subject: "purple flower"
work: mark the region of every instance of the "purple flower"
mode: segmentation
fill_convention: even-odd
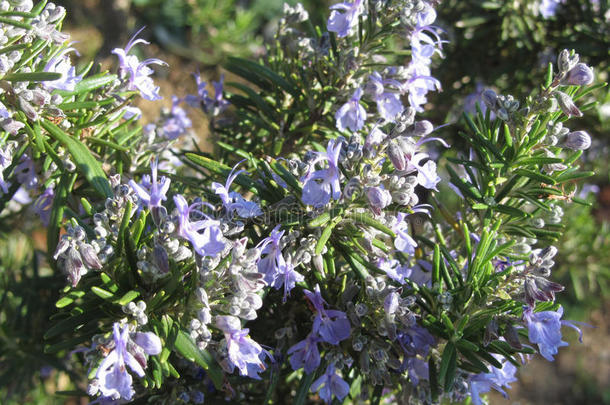
[[[212,190],[220,197],[226,212],[230,216],[237,211],[237,215],[243,218],[249,218],[262,215],[262,211],[257,203],[245,200],[242,195],[236,192],[231,192],[230,187],[234,180],[242,173],[247,173],[243,170],[235,171],[238,165],[242,163],[243,161],[235,165],[227,178],[224,186],[216,182],[212,183]]]
[[[526,303],[530,306],[534,306],[536,300],[541,301],[554,301],[556,292],[559,292],[564,290],[563,286],[557,283],[549,281],[546,278],[530,275],[525,277],[524,286]]]
[[[338,37],[345,37],[351,34],[353,27],[358,23],[358,19],[363,10],[362,4],[362,0],[356,0],[352,3],[344,2],[336,4],[330,7],[332,11],[327,22],[327,28],[329,32],[335,32]]]
[[[161,341],[153,332],[141,333],[135,333],[133,341],[130,337],[128,325],[125,325],[121,331],[118,323],[114,323],[113,330],[114,348],[102,362],[99,367],[96,376],[100,383],[99,387],[103,397],[108,397],[112,399],[117,399],[121,398],[130,401],[134,393],[132,386],[132,376],[127,372],[126,365],[141,378],[145,375],[146,360],[143,354],[155,355],[161,353]]]
[[[562,341],[561,326],[567,326],[579,331],[579,339],[582,343],[582,331],[576,326],[572,322],[561,320],[563,313],[563,309],[561,305],[557,311],[550,311],[534,312],[529,306],[524,309],[523,316],[528,332],[528,337],[530,342],[538,345],[540,354],[546,359],[550,361],[554,360],[553,356],[558,353],[558,347],[567,346],[567,342]]]
[[[432,7],[426,6],[422,12],[418,13],[416,26],[412,33],[410,38],[412,53],[412,59],[407,68],[410,78],[403,86],[402,90],[409,93],[409,104],[419,112],[423,111],[422,105],[427,102],[426,95],[429,91],[441,89],[440,82],[432,76],[430,70],[431,58],[434,53],[440,53],[442,42],[437,32],[439,29],[431,24],[436,20],[436,12]]]
[[[168,140],[172,140],[176,139],[187,132],[188,128],[192,127],[192,123],[184,109],[178,106],[182,100],[175,96],[172,96],[172,104],[171,113],[163,125],[163,131],[165,136]]]
[[[396,338],[406,357],[414,357],[418,355],[425,357],[427,356],[431,346],[436,344],[434,338],[427,329],[414,323],[409,327],[399,331]]]
[[[314,292],[304,290],[304,294],[314,307],[317,313],[313,323],[312,332],[319,335],[323,341],[334,345],[338,345],[340,341],[347,339],[350,335],[351,331],[350,323],[345,313],[337,310],[325,310],[325,302],[320,293],[319,285],[316,285]]]
[[[48,186],[45,190],[36,200],[34,203],[34,210],[39,216],[42,222],[46,226],[48,226],[54,197],[54,190],[52,186]]]
[[[422,260],[418,260],[409,270],[407,277],[409,280],[420,286],[426,286],[431,287],[431,275],[432,265],[428,262]]]
[[[8,193],[8,188],[10,185],[10,183],[4,180],[4,170],[10,166],[12,162],[13,156],[13,152],[15,148],[15,143],[10,142],[0,147],[0,191],[5,194]]]
[[[384,300],[384,309],[386,313],[386,314],[391,315],[395,313],[398,309],[400,304],[400,296],[398,292],[394,291],[386,295],[385,299]]]
[[[17,181],[26,187],[26,189],[31,190],[37,188],[39,183],[34,163],[34,160],[30,158],[27,154],[23,154],[18,164],[15,168],[14,171]]]
[[[366,117],[366,111],[359,101],[362,95],[362,91],[359,87],[354,93],[351,99],[341,107],[339,109],[335,114],[336,126],[339,131],[343,131],[347,128],[354,132],[360,131],[364,125]]]
[[[174,200],[178,213],[178,218],[179,226],[178,235],[190,241],[196,253],[204,257],[214,257],[224,250],[225,246],[223,234],[220,229],[220,221],[212,220],[196,209],[199,204],[188,205],[184,197],[180,195],[175,195]],[[190,215],[192,211],[205,220],[190,221]],[[201,229],[204,232],[200,233]]]
[[[280,244],[284,231],[280,231],[280,225],[277,225],[271,232],[270,236],[261,241],[258,248],[261,249],[261,258],[258,263],[258,271],[264,275],[264,281],[269,285],[277,289],[284,286],[284,301],[286,301],[287,296],[294,287],[296,283],[304,280],[303,276],[295,271],[291,263],[287,263],[282,254]]]
[[[231,368],[236,367],[238,368],[242,376],[248,376],[252,378],[259,378],[258,373],[266,368],[259,357],[263,352],[262,347],[256,342],[248,337],[249,329],[241,329],[241,324],[238,318],[231,316],[216,316],[216,326],[223,331],[226,340],[228,357],[230,362]]]
[[[333,395],[342,401],[349,392],[349,386],[340,376],[335,373],[335,368],[334,363],[328,366],[324,374],[315,381],[313,383],[311,387],[312,392],[320,391],[319,395],[326,403],[330,403]]]
[[[206,99],[209,99],[207,88],[207,83],[201,79],[201,76],[198,71],[197,73],[193,73],[196,82],[197,88],[197,95],[192,95],[190,94],[185,97],[185,102],[189,105],[194,108],[198,108],[202,106]]]
[[[287,353],[292,356],[290,358],[290,363],[293,370],[297,370],[303,367],[307,374],[312,373],[320,364],[321,360],[317,344],[319,340],[312,332],[307,337],[290,348]]]
[[[160,204],[167,199],[166,194],[169,188],[171,181],[163,175],[158,181],[157,169],[158,167],[158,163],[157,159],[151,159],[151,167],[152,181],[151,176],[145,175],[142,179],[142,184],[138,184],[134,181],[130,179],[129,184],[136,193],[143,204],[147,205],[152,214],[156,224],[159,225],[162,213],[166,209]]]
[[[59,73],[62,75],[59,79],[51,81],[46,81],[42,82],[44,87],[49,90],[58,89],[60,90],[73,91],[75,87],[82,79],[83,75],[77,75],[75,67],[71,63],[70,58],[66,55],[70,52],[74,51],[78,54],[74,48],[69,47],[63,50],[49,60],[45,66],[44,71],[49,72]]]
[[[436,171],[437,167],[435,162],[431,160],[427,160],[423,165],[419,162],[429,158],[428,154],[424,153],[415,153],[408,162],[407,170],[409,171],[414,169],[417,170],[417,179],[419,184],[425,188],[438,191],[436,186],[441,180]]]
[[[556,14],[557,8],[560,4],[565,2],[565,0],[541,0],[539,6],[539,10],[542,17],[546,19],[552,17]]]
[[[230,103],[223,97],[224,79],[224,75],[221,75],[219,82],[212,82],[215,93],[214,98],[209,97],[209,93],[207,89],[207,83],[201,79],[199,73],[193,74],[195,78],[197,86],[197,95],[187,95],[185,99],[190,106],[195,108],[200,107],[207,113],[216,116],[226,109]]]
[[[566,76],[561,82],[562,85],[578,85],[576,86],[584,85],[588,85],[592,83],[594,79],[593,71],[590,67],[583,63],[578,63],[568,72]]]
[[[219,82],[213,81],[212,84],[215,91],[214,99],[208,98],[204,99],[204,108],[206,112],[215,116],[219,115],[222,112],[229,106],[229,102],[223,98],[224,75],[221,75]]]
[[[326,169],[315,171],[306,175],[302,180],[304,184],[303,188],[302,199],[303,203],[307,205],[312,205],[317,208],[322,207],[330,202],[331,197],[335,200],[339,199],[341,195],[340,184],[339,180],[340,174],[338,163],[341,147],[341,142],[334,140],[330,140],[328,144],[326,153],[318,152],[314,161],[310,163],[310,167],[314,167],[317,162],[324,161],[328,161],[328,168]]]
[[[400,264],[397,260],[393,260],[379,259],[377,263],[377,267],[384,271],[387,275],[387,276],[401,284],[405,284],[405,278],[409,276],[410,272],[409,268]]]
[[[123,108],[123,114],[122,118],[126,120],[129,120],[133,118],[136,120],[140,119],[142,115],[142,111],[138,108],[133,106],[127,106]],[[151,125],[155,125],[153,124],[148,124]]]
[[[154,72],[147,66],[151,64],[166,65],[168,64],[156,58],[147,59],[140,62],[136,55],[128,55],[132,47],[139,43],[148,44],[150,43],[142,39],[136,39],[137,35],[145,28],[143,27],[129,41],[125,49],[116,48],[111,52],[119,57],[120,71],[129,75],[128,90],[138,90],[143,98],[153,101],[163,98],[159,94],[159,87],[154,85],[152,78],[148,77]]]
[[[407,214],[400,212],[397,215],[397,220],[396,224],[392,227],[392,231],[396,234],[394,241],[394,247],[399,251],[405,253],[409,255],[414,255],[417,244],[413,238],[408,234],[408,224],[406,220]]]
[[[387,153],[390,160],[397,170],[409,172],[417,171],[417,179],[419,184],[425,188],[437,190],[436,187],[441,180],[437,173],[437,167],[435,162],[429,159],[429,154],[418,151],[419,147],[426,142],[437,141],[441,142],[446,147],[450,146],[441,139],[436,137],[421,138],[418,142],[414,142],[403,137],[395,139],[400,142],[390,142]],[[421,164],[422,161],[427,161],[423,164]]]
[[[407,373],[411,382],[414,386],[418,385],[420,380],[429,380],[429,370],[427,362],[417,357],[405,357],[403,363],[401,367],[401,371],[407,371]]]
[[[492,388],[498,391],[506,398],[508,398],[508,396],[502,387],[510,388],[509,384],[518,380],[515,376],[517,369],[513,364],[507,361],[498,355],[492,355],[499,361],[505,360],[501,369],[491,366],[491,373],[482,373],[472,376],[469,381],[471,398],[474,405],[480,405],[484,404],[481,400],[480,395],[487,392]]]
[[[272,285],[278,275],[286,265],[285,260],[281,252],[280,242],[285,231],[280,231],[281,225],[277,225],[271,232],[269,236],[261,241],[259,245],[259,249],[262,249],[261,254],[261,258],[258,263],[258,271],[264,275],[264,280],[268,285]]]
[[[392,84],[396,83],[396,88],[401,89],[401,84],[393,80],[384,81],[378,72],[375,72],[370,75],[370,80],[368,88],[369,89],[373,99],[376,103],[379,114],[385,121],[393,121],[397,115],[404,111],[404,106],[400,100],[400,96],[398,93],[385,91],[384,84]]]

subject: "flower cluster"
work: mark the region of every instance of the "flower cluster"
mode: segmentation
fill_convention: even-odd
[[[550,361],[563,345],[561,326],[578,327],[565,320],[555,297],[565,287],[551,280],[564,202],[572,199],[563,187],[582,176],[573,163],[592,142],[588,132],[568,130],[566,119],[584,114],[576,104],[595,74],[574,52],[560,52],[555,75],[523,102],[490,90],[480,91],[486,113],[464,117],[462,136],[466,146],[449,147],[439,128],[423,117],[429,92],[442,88],[432,73],[436,56],[442,56],[444,31],[436,25],[435,1],[350,1],[332,5],[325,29],[300,31],[309,16],[302,6],[285,6],[274,48],[263,64],[229,61],[228,68],[252,84],[213,82],[213,97],[199,73],[195,76],[198,93],[172,98],[172,106],[149,124],[131,103],[137,95],[151,101],[161,98],[149,65],[165,65],[158,59],[139,60],[132,48],[148,42],[133,36],[125,48],[112,51],[119,58],[117,75],[76,70],[70,62],[73,46],[58,28],[66,11],[49,3],[36,8],[27,0],[0,3],[0,69],[0,198],[17,200],[19,188],[36,196],[31,206],[46,226],[53,267],[64,272],[69,282],[56,306],[61,312],[47,338],[68,338],[48,349],[60,351],[73,342],[92,342],[84,354],[90,381],[88,393],[100,403],[122,403],[130,400],[201,403],[211,395],[247,402],[315,393],[325,402],[388,397],[400,402],[423,403],[471,398],[473,403],[483,403],[480,396],[493,388],[503,393],[515,379],[517,361],[537,352]],[[188,152],[186,139],[193,127],[184,104],[208,113],[211,133],[219,136],[220,157]],[[445,206],[444,184],[458,193],[458,213]],[[407,45],[406,59],[381,50],[385,42]]]

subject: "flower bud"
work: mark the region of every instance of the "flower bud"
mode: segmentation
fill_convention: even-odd
[[[160,244],[156,243],[153,249],[153,261],[156,266],[162,273],[166,274],[170,271],[169,264],[169,260],[168,255],[165,249]]]
[[[571,97],[563,92],[557,91],[555,94],[557,98],[560,107],[564,113],[568,116],[575,116],[580,117],[584,114],[580,111],[574,103]]]
[[[591,145],[591,139],[588,133],[584,131],[575,131],[569,133],[565,139],[563,144],[566,147],[573,150],[584,150],[588,149]]]
[[[102,264],[100,262],[94,249],[90,244],[84,243],[80,243],[78,247],[79,248],[79,252],[84,263],[88,268],[98,270],[102,268]]]
[[[387,153],[390,160],[394,166],[398,170],[403,170],[406,168],[406,164],[405,157],[403,152],[399,146],[395,141],[391,141],[388,146]]]
[[[579,54],[574,54],[574,56],[570,56],[570,52],[566,49],[565,49],[560,52],[558,58],[558,62],[557,62],[560,74],[564,74],[573,68],[578,62],[579,58]]]
[[[566,76],[561,82],[562,85],[574,85],[579,86],[584,85],[588,85],[592,83],[594,78],[593,70],[584,63],[578,63],[568,72]]]
[[[411,132],[412,137],[413,136],[425,136],[429,134],[434,130],[434,126],[433,125],[430,121],[424,120],[423,121],[419,121],[415,123]]]
[[[496,93],[492,90],[490,89],[486,89],[481,95],[481,96],[486,106],[490,109],[495,110],[496,106],[497,97]]]
[[[543,261],[551,259],[557,254],[558,250],[556,247],[551,245],[542,249],[538,255]]]
[[[20,106],[21,108],[28,118],[32,121],[36,121],[39,119],[39,115],[36,110],[32,107],[32,105],[27,102],[24,98],[20,97],[19,96]]]
[[[382,209],[388,206],[392,201],[392,197],[389,191],[381,187],[372,187],[367,189],[366,194],[371,208],[376,215],[380,215]]]
[[[503,108],[498,109],[497,112],[496,112],[499,118],[504,121],[508,121],[509,117],[508,113],[506,109],[502,107]]]
[[[76,249],[70,247],[67,252],[66,259],[64,264],[64,268],[71,283],[73,288],[77,285],[81,277],[86,271],[84,266],[80,255]]]

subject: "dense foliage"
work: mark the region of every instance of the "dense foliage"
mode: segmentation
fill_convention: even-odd
[[[579,158],[592,144],[591,136],[572,119],[595,107],[595,71],[573,50],[560,50],[545,67],[502,65],[514,74],[526,70],[531,91],[516,97],[486,88],[457,124],[446,127],[422,118],[429,98],[444,86],[434,67],[442,56],[460,63],[454,52],[445,52],[450,35],[435,24],[438,1],[358,0],[333,5],[325,25],[314,25],[303,5],[285,6],[275,34],[260,60],[230,57],[225,66],[232,79],[221,78],[210,86],[196,73],[197,94],[178,95],[156,121],[145,123],[133,101],[161,99],[152,68],[166,65],[158,58],[140,60],[135,50],[149,44],[136,33],[124,47],[112,50],[118,61],[117,73],[104,72],[92,63],[79,70],[72,66],[70,37],[60,31],[66,10],[49,2],[0,1],[0,116],[0,203],[2,238],[1,380],[8,396],[21,394],[31,382],[31,369],[54,367],[70,375],[76,387],[100,403],[211,403],[228,399],[244,403],[362,402],[432,403],[469,400],[478,404],[492,388],[503,393],[530,356],[538,354],[551,362],[562,345],[562,327],[580,328],[564,318],[554,295],[567,287],[554,281],[554,258],[570,242],[563,218],[568,203],[588,204],[577,195],[578,181],[594,174],[580,167]],[[215,151],[201,151],[190,136],[190,114],[197,109],[208,115]],[[488,1],[485,10],[505,9]]]

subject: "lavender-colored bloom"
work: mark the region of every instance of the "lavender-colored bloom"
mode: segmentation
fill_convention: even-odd
[[[398,93],[385,91],[385,84],[394,84],[397,89],[401,89],[401,84],[393,80],[384,80],[378,72],[374,72],[369,76],[370,80],[367,87],[374,101],[376,102],[379,114],[385,121],[390,121],[394,120],[396,116],[404,111],[404,106],[400,100],[400,96]]]
[[[362,0],[356,0],[352,3],[344,2],[336,4],[330,7],[332,11],[327,22],[327,28],[329,32],[335,32],[338,37],[345,37],[351,34],[353,27],[358,23],[358,19],[363,10],[362,4]]]
[[[386,314],[391,315],[393,314],[397,311],[400,304],[400,296],[398,292],[394,291],[386,295],[386,296],[384,300],[384,309],[386,313]]]
[[[219,183],[215,182],[212,183],[212,190],[220,197],[226,212],[230,217],[235,211],[241,218],[249,218],[262,215],[262,211],[257,203],[245,200],[242,195],[236,192],[231,192],[230,187],[234,180],[242,173],[246,173],[245,170],[236,171],[237,166],[243,162],[243,161],[235,165],[229,174],[224,186]]]
[[[568,72],[566,76],[561,82],[562,85],[575,85],[579,86],[584,85],[588,85],[592,83],[594,79],[594,75],[593,71],[590,67],[583,63],[578,63]]]
[[[342,401],[349,392],[349,386],[340,376],[335,373],[335,367],[333,362],[327,368],[324,374],[312,383],[311,388],[312,392],[320,391],[319,395],[326,403],[330,403],[333,395]]]
[[[313,323],[313,333],[317,334],[326,342],[334,345],[338,345],[340,341],[347,339],[350,335],[351,331],[350,323],[345,313],[337,310],[325,310],[325,302],[320,293],[319,285],[316,285],[314,292],[304,290],[304,294],[316,309],[317,313]]]
[[[215,116],[219,115],[222,112],[228,107],[229,103],[223,96],[224,78],[222,74],[219,81],[213,81],[212,84],[215,91],[214,99],[208,98],[205,99],[204,102],[205,111]]]
[[[328,144],[326,153],[317,152],[317,157],[310,163],[310,167],[314,167],[317,162],[328,161],[328,168],[326,169],[315,171],[306,175],[302,180],[304,184],[302,198],[303,203],[307,205],[312,205],[317,208],[322,207],[330,202],[331,197],[335,200],[339,199],[341,195],[338,163],[341,147],[341,142],[334,140],[330,140]]]
[[[280,231],[280,225],[277,225],[271,232],[269,237],[262,240],[258,247],[261,251],[261,258],[258,263],[258,271],[264,275],[264,281],[269,285],[277,289],[284,286],[284,302],[289,293],[294,287],[296,283],[304,280],[303,276],[295,271],[291,263],[287,263],[282,254],[280,244],[284,231]]]
[[[126,119],[127,120],[131,119],[135,117],[136,120],[140,119],[142,115],[142,111],[138,108],[133,106],[125,106],[122,111],[124,112],[122,118]],[[153,124],[148,124],[151,125],[155,125]]]
[[[115,322],[113,329],[114,348],[102,362],[99,367],[96,376],[100,383],[99,387],[103,397],[107,397],[113,399],[118,399],[131,400],[134,393],[132,386],[132,376],[127,372],[126,365],[140,377],[144,377],[145,373],[140,361],[132,352],[136,349],[138,354],[141,352],[153,355],[161,353],[161,343],[158,337],[154,334],[150,332],[136,334],[136,341],[131,341],[129,333],[129,328],[126,324],[121,331],[119,324]]]
[[[48,227],[54,196],[54,188],[51,186],[46,188],[44,192],[38,197],[34,203],[34,210],[41,220],[44,225]]]
[[[366,148],[370,148],[371,146],[378,145],[384,140],[387,136],[384,132],[379,129],[379,125],[375,125],[371,130],[367,136],[365,142],[364,147]]]
[[[223,97],[224,81],[224,75],[221,75],[220,80],[216,82],[215,81],[211,82],[215,92],[214,98],[209,97],[209,93],[207,89],[207,83],[201,79],[199,73],[192,74],[195,78],[197,86],[197,95],[187,95],[184,100],[192,107],[196,108],[201,107],[207,113],[216,116],[226,109],[230,103]]]
[[[179,106],[182,100],[175,96],[172,96],[172,103],[171,114],[165,121],[163,125],[163,131],[165,136],[168,140],[172,140],[176,139],[187,132],[188,128],[192,127],[192,123],[184,109]]]
[[[296,283],[304,281],[304,276],[297,272],[291,262],[287,262],[284,271],[278,273],[274,283],[272,286],[278,290],[283,285],[284,291],[283,301],[285,302],[291,290],[295,287]]]
[[[252,378],[259,378],[258,373],[266,368],[260,359],[263,349],[257,342],[248,337],[249,329],[241,329],[241,324],[238,318],[231,316],[216,316],[216,325],[223,331],[226,340],[227,348],[228,358],[232,367],[237,367],[242,376],[248,376]]]
[[[379,259],[377,263],[377,267],[385,272],[387,276],[401,284],[405,284],[405,278],[409,277],[410,272],[409,268],[405,266],[400,264],[397,260],[393,260]]]
[[[506,399],[508,396],[502,387],[510,388],[509,384],[518,380],[515,376],[517,369],[513,364],[505,360],[499,355],[492,355],[499,361],[504,361],[502,368],[498,368],[491,366],[491,373],[482,373],[472,376],[469,380],[471,398],[474,405],[480,405],[484,404],[481,400],[480,395],[490,391],[492,388],[500,392]]]
[[[407,278],[411,281],[418,285],[431,287],[432,283],[431,277],[432,273],[432,264],[428,262],[422,260],[418,260],[415,265],[412,266],[408,275]]]
[[[34,164],[34,160],[30,158],[27,154],[23,154],[21,158],[19,163],[14,170],[17,181],[25,186],[29,191],[38,187],[39,181]]]
[[[67,54],[70,52],[74,51],[78,54],[74,48],[69,47],[60,52],[60,53],[49,60],[45,66],[44,71],[49,72],[59,73],[62,75],[58,80],[48,81],[41,82],[46,89],[51,90],[56,89],[68,91],[73,91],[75,87],[82,79],[83,75],[77,75],[75,67],[71,63],[70,59]]]
[[[414,168],[418,171],[417,177],[418,183],[422,186],[428,189],[432,189],[438,191],[436,186],[441,180],[437,173],[436,169],[437,167],[435,162],[431,160],[427,160],[424,164],[420,164],[421,161],[428,158],[428,155],[424,153],[415,153],[409,162],[409,166]]]
[[[0,148],[0,190],[4,193],[8,193],[8,188],[11,184],[4,180],[4,170],[10,166],[12,162],[13,157],[13,153],[15,145],[14,143],[7,143]]]
[[[541,0],[539,6],[539,10],[542,17],[546,19],[555,16],[559,4],[565,3],[565,0]]]
[[[258,248],[261,249],[261,258],[258,263],[258,271],[264,275],[265,282],[269,285],[273,284],[277,276],[287,264],[281,252],[280,241],[285,232],[280,230],[281,225],[277,225],[271,232],[269,236],[261,241]]]
[[[152,214],[156,224],[160,224],[161,211],[165,211],[161,203],[167,199],[166,195],[170,185],[171,181],[163,175],[158,181],[157,167],[158,169],[158,162],[156,158],[151,161],[151,176],[147,175],[143,176],[141,184],[138,184],[134,181],[130,179],[129,184],[136,193],[143,204],[147,205]]]
[[[178,235],[190,241],[194,249],[200,256],[207,257],[214,257],[224,250],[225,246],[223,234],[220,229],[220,221],[212,220],[196,209],[197,204],[189,206],[183,196],[177,194],[174,199],[178,213],[178,220],[179,224]],[[204,220],[200,220],[193,222],[189,218],[192,211],[205,218]],[[201,229],[204,232],[200,233]]]
[[[418,111],[423,111],[422,105],[427,102],[426,95],[429,91],[441,89],[440,82],[432,76],[430,71],[431,57],[436,53],[440,53],[440,49],[442,42],[437,32],[438,28],[432,25],[436,18],[436,12],[432,7],[426,6],[422,12],[418,13],[416,26],[413,31],[410,38],[412,54],[412,59],[407,68],[410,78],[402,87],[402,93],[408,92],[408,97],[410,105]]]
[[[417,354],[425,357],[428,353],[430,347],[435,345],[435,338],[424,328],[415,324],[410,327],[400,331],[397,335],[397,340],[407,357],[415,357]]]
[[[547,311],[535,312],[529,307],[524,308],[523,316],[528,332],[528,337],[530,342],[538,345],[540,354],[546,359],[550,361],[554,360],[554,356],[558,351],[558,347],[567,346],[567,342],[562,341],[561,326],[567,326],[579,331],[579,339],[582,343],[582,331],[576,326],[572,322],[561,320],[563,313],[563,309],[561,305],[557,311]]]
[[[190,94],[185,97],[185,102],[189,105],[194,108],[198,108],[202,106],[206,99],[209,99],[207,88],[207,83],[201,79],[201,76],[198,71],[197,73],[193,73],[196,82],[197,88],[197,95],[192,95]]]
[[[163,98],[159,94],[159,87],[154,85],[152,78],[148,77],[154,72],[147,66],[152,64],[163,65],[168,64],[156,58],[147,59],[140,62],[136,55],[128,55],[132,47],[140,43],[147,44],[150,43],[142,39],[136,39],[137,35],[145,28],[141,28],[130,40],[125,49],[116,48],[111,52],[119,57],[120,71],[129,75],[128,90],[138,90],[143,98],[153,101]]]
[[[312,373],[320,364],[321,360],[317,344],[319,340],[312,332],[307,337],[290,348],[286,354],[291,355],[290,359],[290,363],[293,370],[297,370],[303,367],[307,374]]]
[[[429,370],[427,362],[417,357],[405,357],[403,363],[401,367],[401,371],[406,370],[411,382],[414,386],[418,385],[420,380],[429,380]]]
[[[354,93],[349,101],[339,108],[339,109],[335,114],[336,126],[339,131],[345,131],[346,128],[354,132],[356,132],[363,128],[366,117],[366,111],[360,103],[360,99],[362,95],[362,91],[359,87]]]
[[[413,238],[408,234],[408,224],[406,220],[407,214],[399,212],[397,215],[397,220],[396,224],[392,227],[392,231],[396,234],[394,241],[394,247],[399,251],[405,253],[409,255],[414,255],[417,244]]]

